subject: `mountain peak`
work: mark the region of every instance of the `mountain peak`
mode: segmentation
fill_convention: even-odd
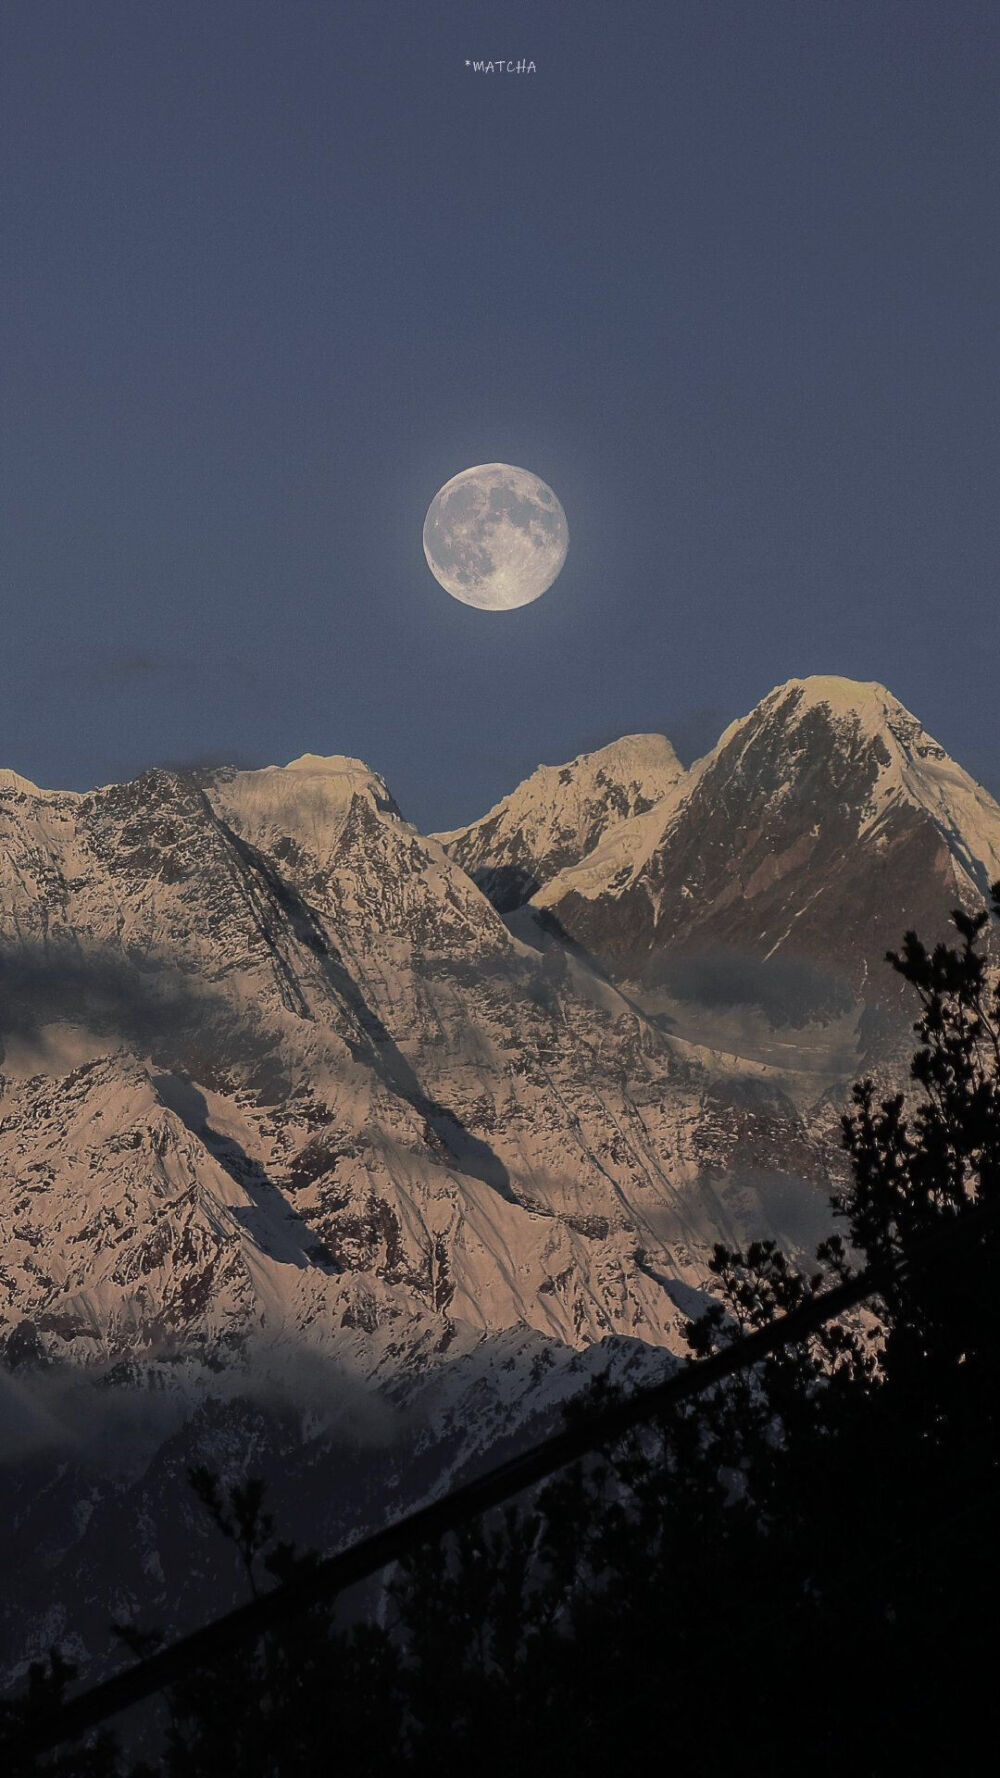
[[[846,677],[818,675],[791,679],[775,689],[763,702],[772,705],[796,693],[801,712],[823,706],[835,717],[855,716],[866,726],[882,727],[901,715],[911,723],[918,721],[885,685],[876,681],[857,681]]]
[[[681,957],[726,952],[734,982],[746,962],[803,966],[835,974],[850,993],[893,993],[882,966],[885,951],[907,926],[933,935],[942,929],[950,905],[979,906],[1000,873],[1000,809],[883,684],[830,676],[789,679],[725,731],[714,749],[688,772],[672,801],[621,824],[581,863],[554,876],[535,897],[536,905],[552,909],[565,930],[622,980],[663,985]]]
[[[542,765],[480,819],[465,828],[434,836],[503,912],[516,907],[556,873],[587,856],[610,829],[661,804],[685,776],[671,743],[659,733],[626,735],[597,750],[579,755],[563,766]]]
[[[539,767],[537,772],[560,772],[583,766],[595,770],[610,769],[616,766],[650,771],[660,769],[676,773],[682,769],[672,744],[665,735],[657,732],[640,732],[620,737],[598,749],[579,754],[565,767]]]
[[[261,769],[219,773],[209,786],[209,798],[218,813],[244,833],[308,831],[324,851],[358,799],[380,815],[401,819],[399,810],[384,780],[363,762],[350,756],[306,754],[283,766],[271,765]]]
[[[791,690],[800,690],[808,703],[824,703],[836,710],[851,710],[865,707],[873,700],[883,700],[891,704],[899,703],[885,685],[876,681],[859,681],[845,676],[831,675],[810,675],[801,677],[793,677],[777,687],[768,695],[772,700]]]
[[[0,793],[4,792],[44,799],[50,799],[60,795],[71,797],[79,793],[68,792],[62,793],[43,789],[12,769],[0,767]]]
[[[858,681],[843,676],[814,675],[790,678],[765,695],[748,715],[731,723],[712,752],[718,753],[738,730],[778,712],[794,728],[813,711],[825,711],[833,721],[849,720],[866,733],[875,734],[887,729],[893,731],[901,725],[908,731],[922,730],[922,725],[886,686],[876,681]]]
[[[376,776],[364,762],[352,756],[336,755],[325,756],[308,752],[280,767],[274,766],[263,769],[270,771],[304,772],[313,775],[370,779]]]
[[[830,746],[852,760],[855,773],[865,771],[880,778],[883,792],[890,782],[918,805],[939,804],[945,779],[950,783],[957,775],[972,784],[920,722],[886,686],[876,681],[862,682],[835,676],[792,678],[768,693],[748,715],[730,724],[711,753],[698,763],[697,777],[717,763],[731,758],[767,760],[774,765],[794,739],[793,757],[799,766],[806,755]]]

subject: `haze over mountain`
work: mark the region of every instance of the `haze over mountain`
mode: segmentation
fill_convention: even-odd
[[[318,1476],[360,1474],[372,1518],[437,1488],[499,1438],[519,1437],[597,1365],[659,1362],[704,1288],[712,1243],[764,1234],[806,1251],[827,1226],[827,1194],[838,1175],[837,1110],[858,1063],[896,1067],[912,1016],[881,956],[911,924],[933,937],[956,902],[973,905],[1000,870],[1000,811],[883,687],[811,678],[777,688],[686,774],[663,736],[638,736],[535,774],[473,826],[435,839],[413,829],[376,773],[357,760],[312,755],[263,771],[155,772],[88,794],[41,791],[13,773],[0,774],[0,1338],[19,1413],[4,1483],[14,1520],[23,1510],[24,1464],[64,1443],[64,1404],[83,1368],[102,1383],[175,1406],[136,1442],[115,1418],[97,1460],[74,1408],[61,1492],[32,1506],[35,1542],[52,1566],[30,1582],[36,1648],[52,1638],[52,1586],[69,1623],[92,1571],[67,1512],[108,1540],[126,1498],[143,1526],[141,1546],[108,1558],[109,1581],[179,1623],[196,1601],[175,1578],[186,1525],[175,1482],[193,1453],[239,1464],[252,1446],[262,1467],[312,1502],[311,1535],[327,1542],[349,1528],[351,1510]],[[356,1427],[405,1409],[374,1458],[345,1458],[330,1418],[347,1401]],[[107,1593],[91,1594],[87,1647],[98,1648]]]

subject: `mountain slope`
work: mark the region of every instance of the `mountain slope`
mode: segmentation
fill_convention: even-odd
[[[87,1363],[145,1350],[216,1349],[294,1337],[345,1355],[362,1374],[415,1366],[519,1326],[579,1348],[612,1332],[676,1346],[680,1299],[703,1281],[711,1242],[759,1215],[779,1234],[786,1213],[769,1181],[787,1175],[821,1203],[826,1162],[766,1069],[751,1076],[671,1042],[618,994],[558,948],[542,954],[518,942],[462,869],[403,820],[380,780],[357,762],[308,756],[287,768],[212,774],[201,787],[166,771],[84,796],[41,795],[22,782],[0,789],[0,1034],[0,1211],[13,1235],[0,1305],[0,1330]]]
[[[669,741],[659,734],[627,736],[595,752],[581,755],[563,767],[542,766],[478,821],[466,827],[435,836],[502,912],[520,905],[555,873],[580,861],[622,820],[664,803],[685,775]]]
[[[882,960],[909,926],[935,937],[953,904],[978,905],[1000,870],[1000,807],[954,763],[885,687],[839,679],[790,680],[724,733],[715,749],[692,770],[676,803],[623,824],[585,860],[545,883],[533,900],[620,980],[690,998],[772,1000],[778,1016],[834,1015],[860,996],[883,1008],[900,1003],[897,985]]]

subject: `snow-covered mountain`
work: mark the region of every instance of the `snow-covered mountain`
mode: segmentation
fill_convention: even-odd
[[[829,1161],[775,1071],[678,1043],[564,946],[522,943],[457,863],[403,819],[382,781],[357,761],[309,756],[285,768],[209,774],[199,783],[165,770],[85,795],[43,792],[11,773],[0,784],[0,1346],[10,1390],[0,1457],[11,1525],[23,1526],[36,1452],[59,1455],[59,1486],[33,1503],[31,1562],[13,1591],[36,1600],[28,1638],[36,1654],[75,1620],[83,1588],[92,1617],[108,1621],[112,1582],[140,1607],[139,1573],[168,1601],[173,1495],[152,1485],[161,1460],[172,1474],[215,1442],[219,1465],[289,1468],[282,1415],[241,1453],[229,1428],[241,1390],[284,1402],[288,1377],[322,1375],[324,1398],[403,1402],[421,1427],[365,1486],[374,1518],[435,1489],[498,1436],[512,1436],[586,1378],[575,1359],[616,1339],[626,1350],[677,1351],[681,1321],[697,1302],[712,1241],[764,1230],[806,1247],[823,1222]],[[131,1391],[155,1435],[127,1483],[92,1471],[113,1461]],[[128,1501],[143,1502],[140,1543],[101,1579],[89,1554]],[[65,1410],[82,1368],[98,1387],[80,1454],[80,1409]],[[333,1487],[340,1459],[321,1437],[306,1465]],[[319,1410],[293,1393],[292,1417],[303,1433]]]
[[[518,1438],[601,1363],[662,1362],[700,1296],[712,1243],[766,1233],[808,1251],[825,1226],[838,1099],[874,1029],[884,951],[909,924],[933,933],[956,898],[972,902],[1000,871],[1000,812],[882,687],[809,679],[778,688],[686,775],[662,737],[634,737],[561,768],[543,768],[473,828],[430,839],[407,823],[380,777],[355,759],[308,755],[286,767],[186,775],[162,771],[86,794],[41,791],[13,773],[0,773],[0,1379],[11,1394],[18,1492],[0,1447],[0,1490],[10,1524],[25,1525],[23,1463],[82,1439],[74,1378],[91,1376],[104,1404],[142,1398],[143,1451],[125,1479],[94,1481],[87,1437],[35,1502],[34,1651],[74,1618],[67,1597],[106,1610],[88,1550],[130,1500],[144,1527],[115,1584],[140,1602],[140,1574],[169,1601],[176,1476],[190,1458],[296,1474],[325,1503],[311,1535],[334,1536],[329,1480],[342,1462],[325,1424],[337,1401],[409,1414],[392,1459],[358,1460],[371,1518],[435,1491],[498,1438]],[[87,1413],[113,1456],[123,1419]],[[517,907],[529,878],[543,886]]]
[[[900,1005],[900,986],[884,965],[884,955],[911,926],[930,938],[941,933],[952,905],[981,906],[991,882],[1000,877],[1000,809],[882,685],[811,677],[783,684],[725,732],[712,752],[694,766],[673,801],[618,826],[584,859],[545,883],[533,899],[622,983],[642,985],[644,1005],[713,1007],[718,1015],[741,1003],[765,1005],[772,1023],[800,1023],[814,1015],[830,1022],[863,1004],[868,1010],[868,1041],[877,1043],[887,1014]]]
[[[0,1140],[7,1246],[1,1329],[27,1321],[48,1350],[88,1359],[195,1338],[209,1346],[294,1334],[350,1351],[362,1368],[524,1325],[576,1347],[615,1332],[671,1344],[679,1316],[674,1294],[699,1283],[706,1246],[732,1220],[709,1177],[745,1154],[747,1169],[823,1176],[777,1083],[736,1071],[673,1042],[572,956],[520,944],[460,867],[401,818],[381,781],[353,760],[305,758],[284,769],[221,773],[201,787],[165,771],[85,796],[52,796],[19,784],[4,790],[0,910],[4,1040]]]
[[[556,873],[577,864],[622,820],[663,804],[676,790],[685,773],[669,741],[659,734],[630,735],[559,767],[541,766],[481,819],[466,827],[434,836],[485,892],[501,913],[519,906]]]
[[[812,678],[777,688],[685,776],[663,740],[644,736],[537,775],[473,829],[480,869],[510,869],[522,841],[541,871],[559,835],[580,854],[506,922],[442,844],[406,823],[383,781],[358,761],[309,755],[281,769],[211,772],[199,783],[165,770],[85,795],[42,792],[10,772],[0,780],[0,1209],[4,1236],[0,1337],[88,1363],[197,1341],[208,1351],[293,1336],[345,1354],[367,1375],[433,1360],[521,1326],[577,1349],[612,1333],[670,1346],[712,1241],[758,1227],[795,1243],[822,1198],[829,1160],[808,1108],[855,1063],[858,1010],[896,991],[881,956],[909,924],[933,934],[956,899],[973,903],[1000,872],[1000,811],[883,687]],[[821,1066],[779,1033],[818,1020],[824,1030]],[[731,1016],[757,1000],[778,1037],[770,1049]]]

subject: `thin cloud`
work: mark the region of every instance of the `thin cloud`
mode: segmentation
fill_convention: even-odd
[[[815,1017],[827,1017],[848,1012],[854,1001],[849,985],[837,976],[803,960],[777,957],[763,960],[737,951],[719,951],[701,955],[667,956],[660,971],[660,983],[677,1001],[724,1013],[746,1008],[759,1010],[772,1025],[793,1024]]]
[[[39,1041],[46,1026],[62,1023],[77,1026],[133,1044],[146,1045],[153,1039],[185,1027],[195,1018],[203,1019],[215,1004],[210,994],[178,972],[165,969],[141,969],[120,954],[99,947],[88,953],[68,948],[34,946],[0,951],[0,1037]]]
[[[243,1400],[278,1419],[290,1415],[309,1422],[311,1436],[327,1435],[350,1449],[387,1449],[406,1427],[407,1418],[344,1362],[301,1341],[289,1340],[252,1354],[252,1364],[236,1364],[224,1371],[195,1368],[178,1380],[177,1365],[184,1351],[160,1355],[170,1361],[170,1376],[153,1364],[147,1381],[120,1381],[111,1365],[80,1368],[67,1364],[0,1366],[0,1467],[13,1467],[38,1459],[70,1459],[80,1466],[108,1474],[124,1474],[144,1468],[156,1451],[206,1405]]]

